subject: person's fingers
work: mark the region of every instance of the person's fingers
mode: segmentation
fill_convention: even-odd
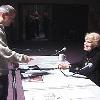
[[[59,64],[58,67],[60,69],[68,69],[70,65],[68,64]]]

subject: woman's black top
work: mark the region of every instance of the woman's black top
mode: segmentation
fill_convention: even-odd
[[[71,64],[71,68],[70,66],[69,71],[83,75],[84,75],[92,81],[99,86],[100,86],[100,49],[98,48],[93,49],[91,52],[86,52],[85,55],[81,61]]]

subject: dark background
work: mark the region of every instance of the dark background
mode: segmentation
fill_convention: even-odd
[[[51,55],[55,53],[56,51],[62,49],[65,45],[67,49],[66,51],[66,55],[70,61],[75,61],[80,59],[81,55],[83,55],[83,48],[84,36],[86,32],[100,32],[100,1],[98,0],[55,0],[0,0],[0,4],[10,4],[14,6],[17,12],[17,17],[16,15],[15,23],[10,26],[10,28],[7,28],[7,38],[9,47],[19,52],[24,53],[31,55]],[[51,18],[51,24],[49,34],[48,33],[49,36],[47,40],[45,39],[40,39],[26,40],[24,37],[23,39],[23,35],[25,35],[24,30],[24,15],[26,10],[26,6],[33,6],[35,5],[45,5],[49,13],[49,17]]]
[[[51,23],[50,30],[48,34],[48,36],[49,36],[47,41],[65,42],[71,41],[75,40],[76,42],[78,41],[82,41],[84,37],[85,32],[98,31],[100,30],[100,9],[99,11],[100,4],[99,0],[76,0],[78,1],[72,0],[41,0],[21,0],[0,0],[0,4],[10,4],[14,6],[17,11],[17,16],[14,24],[12,24],[10,28],[7,28],[8,37],[8,41],[10,45],[12,43],[17,44],[25,41],[27,40],[23,37],[25,34],[23,24],[24,26],[24,14],[23,16],[24,12],[25,14],[24,9],[26,9],[25,4],[27,7],[27,5],[31,6],[38,5],[48,5],[49,13],[50,14],[49,16],[51,19]],[[39,40],[40,42],[39,38],[37,41]]]

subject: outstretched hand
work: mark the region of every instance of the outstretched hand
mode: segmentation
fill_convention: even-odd
[[[24,62],[27,63],[28,63],[32,60],[35,60],[30,56],[24,55]]]

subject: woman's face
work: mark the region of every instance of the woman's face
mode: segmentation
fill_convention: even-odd
[[[94,48],[92,41],[88,39],[85,39],[84,46],[84,50],[89,52],[90,51]]]

